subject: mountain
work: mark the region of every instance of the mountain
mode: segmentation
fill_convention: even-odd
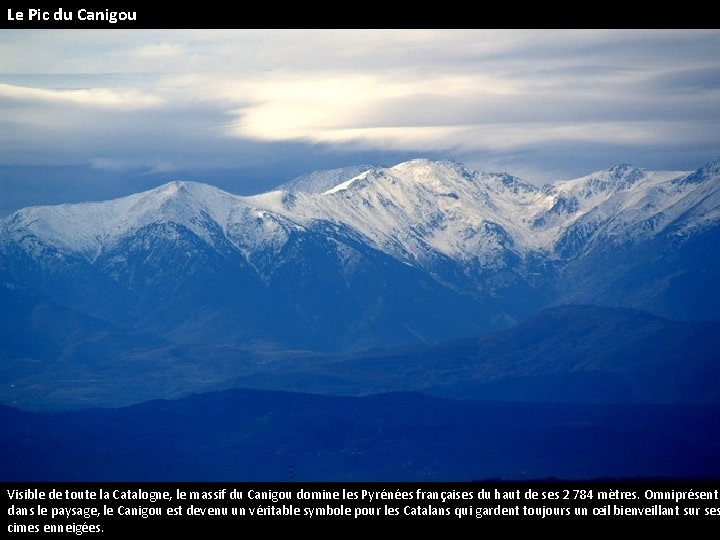
[[[720,206],[720,158],[690,174],[647,187],[633,200],[630,194],[625,196],[635,204],[625,204],[619,208],[602,206],[568,228],[559,245],[570,246],[579,241],[583,251],[564,266],[561,280],[572,285],[561,294],[561,301],[568,303],[591,303],[631,306],[672,318],[718,320],[718,307],[720,300],[720,253],[714,248],[720,241],[720,230],[717,225]]]
[[[238,386],[276,390],[359,395],[393,391],[413,391],[451,398],[483,400],[594,403],[651,403],[720,404],[720,364],[717,359],[720,348],[720,322],[672,321],[631,309],[588,306],[560,306],[543,311],[510,329],[475,339],[467,339],[432,345],[387,349],[288,363],[277,369],[265,372],[259,371],[236,380]]]
[[[371,167],[322,191],[318,191],[358,170],[337,170],[296,182],[288,189],[247,197],[236,196],[204,184],[180,181],[113,201],[21,209],[0,223],[0,283],[34,297],[40,297],[113,325],[125,332],[148,331],[175,342],[272,349],[346,350],[413,343],[432,343],[506,328],[548,306],[563,302],[640,308],[671,318],[720,320],[720,260],[716,249],[720,214],[719,159],[693,172],[653,171],[622,165],[574,180],[560,182],[540,188],[505,173],[479,173],[449,161],[412,160],[389,168]]]
[[[474,338],[429,345],[398,347],[348,353],[243,350],[237,348],[173,343],[144,334],[126,334],[108,324],[45,302],[5,293],[2,304],[8,307],[0,319],[0,381],[0,403],[36,410],[72,409],[80,407],[123,406],[159,398],[175,399],[195,393],[240,388],[355,396],[407,390],[446,398],[527,402],[720,404],[720,322],[671,321],[636,310],[590,306],[563,306],[547,309],[508,330]]]
[[[542,404],[457,401],[404,393],[385,394],[360,398],[239,390],[196,395],[173,401],[153,401],[124,408],[45,413],[30,413],[0,405],[0,481],[314,481],[466,481],[489,478],[520,479],[564,478],[569,479],[646,477],[679,478],[711,478],[720,475],[720,408],[704,406]]]
[[[28,409],[50,409],[125,405],[158,398],[177,398],[194,392],[215,390],[230,387],[234,378],[256,373],[264,357],[235,349],[175,344],[147,332],[127,332],[111,324],[49,301],[5,288],[0,288],[0,378],[0,402]]]

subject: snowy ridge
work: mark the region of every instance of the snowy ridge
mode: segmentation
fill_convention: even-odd
[[[553,230],[555,248],[563,244],[566,238],[580,231],[587,236],[585,250],[598,240],[610,238],[620,241],[647,238],[661,231],[678,216],[667,211],[689,191],[673,181],[688,176],[686,171],[650,171],[625,165],[618,165],[606,171],[602,171],[574,180],[559,182],[545,190],[552,196],[553,206],[548,212],[537,216],[536,228],[540,229]]]
[[[324,195],[332,194],[348,189],[354,182],[361,182],[367,179],[368,175],[372,173],[372,170],[364,171],[358,175],[353,177],[334,186],[329,189],[321,193]]]
[[[417,159],[386,168],[373,167],[347,178],[352,168],[332,171],[331,178],[345,178],[327,190],[317,191],[328,176],[319,175],[308,190],[279,190],[248,197],[234,195],[208,185],[182,181],[172,182],[152,190],[111,201],[21,209],[0,223],[0,246],[16,244],[32,254],[39,245],[50,246],[62,252],[78,254],[90,261],[150,224],[171,223],[184,227],[212,247],[218,241],[217,230],[250,261],[258,251],[278,253],[293,231],[323,231],[323,223],[352,231],[373,247],[411,265],[428,266],[440,257],[483,268],[503,268],[508,252],[521,259],[531,254],[552,258],[576,257],[601,241],[625,242],[650,237],[663,231],[682,236],[720,221],[720,159],[690,173],[679,171],[650,171],[623,164],[573,180],[563,181],[539,188],[505,173],[478,173],[454,162]]]
[[[296,178],[277,187],[275,190],[295,193],[299,192],[310,193],[321,193],[351,178],[353,178],[365,171],[375,167],[369,164],[359,164],[340,168],[316,171],[310,173]]]

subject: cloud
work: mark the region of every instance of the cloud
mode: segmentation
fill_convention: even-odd
[[[385,124],[376,112],[388,102],[394,103],[434,95],[443,100],[461,99],[467,96],[509,95],[516,92],[512,85],[501,80],[475,75],[446,75],[429,78],[389,77],[383,78],[367,74],[353,74],[329,77],[316,74],[300,77],[272,77],[245,88],[237,97],[252,102],[247,107],[233,111],[239,119],[231,125],[229,132],[237,136],[269,140],[305,139],[321,142],[344,141],[355,131],[385,130],[386,136],[390,135],[389,129],[396,128],[397,135],[402,135],[401,126]],[[439,110],[433,120],[433,124],[443,124],[443,113]]]
[[[229,111],[237,118],[228,125],[227,133],[239,137],[271,141],[298,140],[326,144],[350,143],[363,148],[427,151],[441,150],[488,151],[520,149],[550,142],[589,142],[647,146],[675,141],[681,133],[685,143],[707,137],[719,143],[718,129],[711,129],[720,119],[717,96],[701,92],[669,95],[668,88],[679,85],[677,79],[640,70],[591,68],[560,69],[531,77],[468,74],[437,74],[433,76],[384,76],[354,73],[329,77],[310,73],[302,77],[277,75],[252,84],[246,81],[237,87],[235,97],[247,101],[246,106]],[[688,78],[689,84],[712,81],[713,70],[703,70],[700,75]],[[570,86],[568,78],[581,78]],[[227,80],[222,87],[233,87]]]
[[[166,60],[170,58],[179,57],[183,56],[185,52],[185,48],[183,46],[176,43],[162,42],[162,43],[146,45],[137,48],[130,53],[133,54],[139,58],[149,60]]]
[[[717,91],[720,90],[720,67],[705,67],[707,68],[689,69],[682,69],[663,72],[645,82],[645,88],[652,90],[654,87],[661,91],[678,94],[685,94],[689,93],[697,95],[707,92],[715,92],[715,98],[718,98]]]
[[[356,148],[404,150],[408,148],[421,148],[425,151],[460,151],[466,153],[492,151],[514,150],[561,142],[606,144],[611,141],[614,145],[641,146],[671,145],[681,135],[685,142],[701,142],[709,137],[717,141],[720,134],[720,127],[710,126],[700,131],[690,124],[667,122],[616,122],[594,123],[547,123],[529,123],[466,125],[422,126],[400,127],[340,128],[314,131],[311,139],[316,142],[349,144]]]
[[[81,106],[126,109],[137,109],[160,106],[164,103],[163,99],[132,89],[85,88],[81,89],[47,89],[27,87],[4,84],[0,84],[0,99],[45,102],[49,103],[77,105]]]
[[[173,172],[178,170],[178,165],[165,161],[157,161],[153,163],[149,163],[145,160],[131,159],[120,159],[104,157],[90,159],[90,163],[93,169],[115,172],[131,172],[135,173],[141,171],[148,173],[166,173]]]

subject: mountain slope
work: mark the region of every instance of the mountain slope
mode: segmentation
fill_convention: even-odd
[[[373,350],[353,353],[317,353],[293,351],[251,351],[228,347],[174,344],[146,334],[126,334],[108,325],[51,304],[6,295],[2,300],[10,309],[2,317],[0,364],[0,402],[28,409],[62,409],[93,406],[121,406],[157,398],[178,398],[194,393],[231,388],[250,388],[345,395],[361,395],[395,391],[416,391],[444,397],[485,400],[550,402],[720,404],[720,364],[716,353],[720,348],[720,323],[671,321],[633,310],[587,306],[564,306],[545,310],[511,329],[481,337],[432,345]]]
[[[717,352],[720,348],[720,323],[672,321],[634,310],[588,306],[562,306],[545,310],[512,328],[477,339],[469,339],[428,346],[364,352],[318,362],[300,362],[285,366],[281,372],[257,373],[237,380],[238,385],[264,389],[343,394],[362,394],[392,391],[418,391],[451,398],[512,401],[607,403],[720,403],[720,365]]]
[[[375,167],[369,164],[360,164],[333,169],[316,171],[301,176],[280,185],[276,189],[282,191],[289,192],[322,193],[368,170]]]

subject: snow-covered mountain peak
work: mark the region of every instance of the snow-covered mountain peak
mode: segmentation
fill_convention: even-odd
[[[193,182],[183,181],[178,180],[176,181],[172,181],[155,188],[156,192],[161,195],[172,196],[177,195],[183,193],[187,193],[192,186]]]
[[[497,173],[476,172],[453,160],[444,160],[436,161],[423,158],[417,158],[387,168],[381,167],[371,167],[364,171],[339,183],[324,191],[322,195],[330,195],[348,190],[361,191],[368,189],[386,189],[388,185],[400,185],[405,190],[419,190],[429,194],[457,198],[462,191],[502,193],[510,191],[516,194],[522,192],[537,192],[538,188],[505,172]]]
[[[196,182],[174,181],[147,191],[107,201],[25,208],[9,216],[3,223],[3,228],[10,238],[36,239],[45,244],[51,245],[64,252],[76,252],[90,258],[96,257],[100,252],[113,246],[122,239],[151,224],[170,223],[188,228],[198,236],[209,242],[208,223],[212,221],[223,224],[234,206],[242,203],[242,198],[225,192],[213,186]]]
[[[620,179],[629,176],[635,175],[639,172],[645,170],[626,163],[621,163],[613,166],[609,168],[607,172],[609,173],[612,178]]]
[[[573,218],[581,217],[591,211],[599,212],[601,208],[603,215],[611,214],[634,205],[652,189],[660,190],[654,198],[662,200],[663,185],[688,173],[681,171],[653,171],[621,163],[606,170],[598,171],[577,179],[562,181],[543,188],[544,192],[551,196],[555,209],[560,209]]]
[[[433,160],[426,158],[414,158],[390,167],[391,170],[402,171],[412,171],[419,176],[425,174],[446,170],[453,170],[464,169],[463,165],[453,160]]]
[[[442,160],[436,161],[423,158],[418,158],[404,162],[398,164],[385,170],[391,175],[395,174],[400,178],[408,181],[422,183],[428,183],[438,185],[443,184],[447,186],[453,185],[460,181],[474,181],[476,177],[477,173],[468,169],[462,164],[453,160]]]
[[[538,189],[506,174],[482,174],[469,170],[457,162],[416,159],[388,168],[372,168],[329,189],[320,195],[298,194],[290,216],[286,212],[289,207],[280,205],[283,197],[254,196],[248,200],[310,227],[314,222],[327,221],[349,227],[362,235],[375,247],[409,263],[422,265],[440,256],[469,261],[482,258],[486,265],[503,264],[496,256],[498,251],[517,242],[518,249],[524,250],[527,244],[535,245],[539,240],[530,238],[523,216],[528,214],[527,207],[538,202],[541,195]]]
[[[562,192],[573,192],[585,198],[591,197],[600,193],[611,193],[619,190],[626,189],[645,178],[647,174],[647,170],[626,164],[619,164],[605,170],[597,171],[586,176],[571,180],[557,182],[555,185],[556,190]]]
[[[399,202],[395,197],[412,192],[429,194],[446,195],[460,183],[464,183],[468,179],[472,179],[472,173],[456,162],[444,161],[433,161],[426,159],[413,159],[388,168],[380,167],[373,167],[326,190],[322,195],[331,195],[345,192],[346,197],[355,192],[359,198],[368,197],[370,193],[381,194],[387,201],[390,195],[395,203]]]
[[[200,202],[204,202],[211,201],[218,198],[233,199],[237,199],[237,196],[224,191],[214,186],[207,184],[193,181],[181,180],[175,180],[159,186],[143,193],[148,199],[157,198],[160,200],[175,198],[183,198]]]
[[[216,194],[223,191],[216,187],[202,183],[184,180],[175,180],[159,186],[147,192],[145,192],[148,198],[155,197],[164,199],[185,197],[200,200],[212,194]]]
[[[207,184],[189,181],[172,181],[142,194],[142,203],[146,205],[149,210],[161,210],[170,212],[165,217],[172,218],[177,218],[182,221],[187,211],[197,213],[206,212],[218,221],[222,221],[234,206],[241,203],[242,198],[224,191],[216,187]],[[180,212],[175,216],[173,212]]]
[[[715,176],[720,175],[720,155],[715,158],[709,162],[703,167],[700,170],[706,171],[706,174],[711,174]]]
[[[691,173],[684,178],[678,179],[677,182],[688,184],[698,184],[710,179],[712,179],[720,177],[720,155],[713,160],[709,162],[702,167]]]

